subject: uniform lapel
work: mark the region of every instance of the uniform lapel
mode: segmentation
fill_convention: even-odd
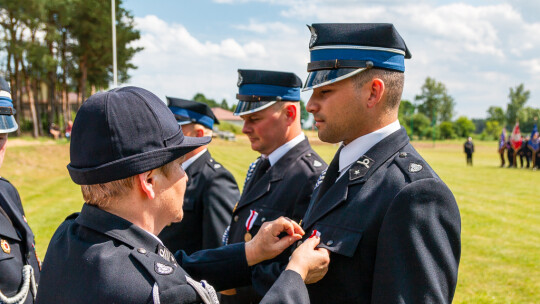
[[[306,138],[290,150],[272,166],[270,168],[256,183],[249,188],[247,192],[243,193],[239,202],[238,209],[255,201],[270,191],[271,184],[282,179],[288,170],[289,167],[295,164],[298,158],[305,152],[311,148],[307,139]]]
[[[313,197],[310,204],[309,211],[304,219],[304,227],[308,228],[321,218],[337,207],[341,204],[346,201],[348,192],[350,187],[357,184],[363,183],[384,163],[407,144],[409,142],[407,134],[404,128],[402,128],[388,136],[374,146],[357,160],[351,166],[338,180],[335,184],[331,186],[325,194],[321,197],[319,201],[316,201],[316,195],[311,196]]]
[[[25,239],[25,241],[27,248],[32,248],[33,240],[33,235],[28,224],[24,220],[23,214],[16,207],[9,203],[4,194],[5,193],[0,193],[0,200],[3,208],[6,213],[12,215],[11,221],[13,225],[17,227],[22,235],[21,237]],[[2,231],[11,234],[9,235],[5,234],[16,240],[20,240],[20,238],[16,231],[14,227],[9,227],[1,226]],[[2,224],[1,225],[11,226],[9,222],[10,219],[1,220]],[[0,217],[5,217],[4,215],[0,215]]]
[[[185,170],[188,175],[189,179],[197,175],[201,172],[204,167],[206,163],[211,157],[209,151],[207,150],[197,159]]]

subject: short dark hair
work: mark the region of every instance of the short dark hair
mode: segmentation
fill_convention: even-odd
[[[404,83],[404,73],[398,71],[394,71],[383,69],[375,68],[371,68],[353,76],[353,80],[357,89],[361,88],[365,84],[375,78],[379,78],[383,80],[385,84],[386,88],[386,99],[385,101],[386,105],[389,109],[393,109],[399,106],[401,100]]]

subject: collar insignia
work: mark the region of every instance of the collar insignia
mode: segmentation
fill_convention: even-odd
[[[421,171],[423,168],[423,166],[419,164],[414,163],[410,163],[409,166],[409,172],[414,173]]]
[[[364,155],[361,157],[356,161],[352,164],[349,170],[349,179],[350,181],[358,179],[366,175],[369,170],[374,163],[374,160]]]

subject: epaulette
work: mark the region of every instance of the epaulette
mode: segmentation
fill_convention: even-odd
[[[215,171],[216,170],[223,167],[220,163],[216,161],[212,158],[211,158],[207,161],[207,165]]]
[[[325,164],[320,157],[316,154],[312,152],[308,151],[308,152],[304,154],[300,157],[307,165],[311,170],[315,172],[315,171],[320,170],[324,167],[325,167]]]
[[[77,218],[79,216],[80,212],[75,212],[77,213],[74,213],[65,218],[65,221],[69,220],[73,220]]]
[[[398,152],[394,160],[396,163],[404,173],[404,174],[408,176],[411,182],[422,179],[436,177],[434,173],[428,165],[423,159],[412,153],[404,152]]]

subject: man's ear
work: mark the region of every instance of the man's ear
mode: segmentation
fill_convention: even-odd
[[[385,85],[383,80],[379,78],[374,78],[371,82],[369,87],[370,91],[370,96],[369,96],[367,104],[368,108],[371,108],[378,104],[382,99],[383,95],[385,91]]]
[[[155,174],[155,170],[151,170],[140,174],[138,174],[138,183],[142,191],[146,196],[149,199],[154,199],[155,197],[155,180],[154,176]]]
[[[298,114],[297,107],[293,104],[289,104],[284,107],[285,114],[287,118],[287,119],[290,123],[294,122]]]
[[[198,128],[195,129],[196,137],[204,137],[205,133],[204,128],[202,127]]]

